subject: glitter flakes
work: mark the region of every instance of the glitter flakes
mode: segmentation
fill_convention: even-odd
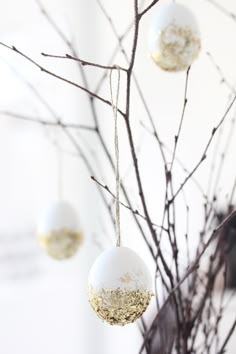
[[[147,308],[150,302],[152,295],[151,291],[141,290],[130,290],[120,289],[110,290],[106,289],[96,290],[89,286],[89,301],[93,309],[97,314],[99,318],[107,322],[112,325],[118,325],[123,326],[127,324],[131,323],[138,319],[144,312]]]
[[[201,48],[201,44],[199,36],[188,26],[183,27],[179,26],[178,27],[175,23],[171,23],[159,34],[156,45],[156,49],[150,54],[155,63],[160,66],[163,70],[170,71],[179,71],[187,69],[197,57],[199,53]]]
[[[58,231],[53,230],[50,234],[44,235],[39,235],[39,241],[40,245],[44,248],[51,257],[58,260],[66,259],[72,257],[76,252],[78,248],[81,244],[83,240],[83,236],[81,232],[73,232],[64,228],[65,229],[57,230]]]

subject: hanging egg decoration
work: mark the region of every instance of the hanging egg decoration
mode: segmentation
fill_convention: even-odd
[[[40,220],[37,231],[39,243],[49,256],[57,260],[61,260],[69,258],[73,256],[77,251],[82,242],[83,238],[82,232],[78,226],[78,221],[76,213],[74,209],[68,202],[59,200],[53,203],[43,214]]]
[[[194,15],[186,6],[180,4],[172,3],[167,5],[162,5],[158,7],[158,11],[151,24],[148,38],[150,55],[154,62],[163,70],[176,72],[186,70],[198,56],[201,48],[201,43],[200,34],[197,22]]]
[[[93,309],[99,318],[107,322],[111,325],[118,325],[123,326],[133,322],[141,316],[147,308],[153,295],[152,290],[152,283],[150,273],[142,259],[132,250],[126,247],[112,247],[101,254],[94,263],[90,271],[88,282],[89,301]]]

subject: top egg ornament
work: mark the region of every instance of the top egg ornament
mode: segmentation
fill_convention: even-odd
[[[150,302],[152,295],[152,283],[150,274],[143,260],[132,250],[126,247],[112,247],[101,254],[97,259],[93,265],[90,272],[88,282],[89,302],[99,318],[107,322],[112,325],[118,325],[123,326],[133,322],[141,316],[147,308]]]
[[[149,50],[153,61],[161,68],[166,71],[176,72],[186,70],[198,56],[201,48],[200,34],[197,22],[192,12],[185,6],[173,3],[172,4],[164,5],[158,7],[158,11],[151,24],[148,38]]]
[[[66,259],[71,257],[75,254],[83,239],[81,231],[78,226],[78,221],[76,213],[73,207],[67,202],[61,200],[54,203],[45,211],[40,220],[37,231],[39,242],[42,248],[46,251],[48,255],[57,260],[61,260]]]

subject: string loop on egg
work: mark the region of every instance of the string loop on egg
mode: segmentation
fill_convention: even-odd
[[[116,231],[117,241],[116,246],[119,247],[121,246],[121,238],[120,217],[120,178],[119,157],[119,146],[118,125],[118,103],[119,99],[120,83],[120,67],[117,65],[115,65],[116,70],[118,75],[117,82],[117,87],[116,89],[115,102],[113,97],[114,97],[112,85],[112,77],[113,69],[111,70],[110,75],[110,87],[111,103],[114,116],[115,120],[114,139],[115,151],[115,156],[116,162],[115,166],[116,182],[116,198],[115,202],[116,218]]]

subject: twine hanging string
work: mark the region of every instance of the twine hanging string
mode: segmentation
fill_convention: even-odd
[[[62,195],[63,175],[62,177],[63,171],[63,159],[62,152],[60,146],[60,133],[59,128],[56,135],[56,145],[57,163],[57,194],[58,200],[60,200],[62,199]]]
[[[115,165],[116,183],[116,197],[115,202],[116,218],[116,231],[117,241],[116,246],[119,247],[121,246],[121,238],[120,217],[120,180],[119,159],[119,147],[118,126],[118,105],[120,86],[120,70],[119,66],[116,66],[116,71],[118,76],[117,79],[117,84],[115,96],[114,95],[113,93],[112,82],[112,77],[113,71],[114,69],[111,70],[110,75],[110,87],[111,103],[114,116],[115,120],[114,139],[115,151],[115,157],[116,161]]]

